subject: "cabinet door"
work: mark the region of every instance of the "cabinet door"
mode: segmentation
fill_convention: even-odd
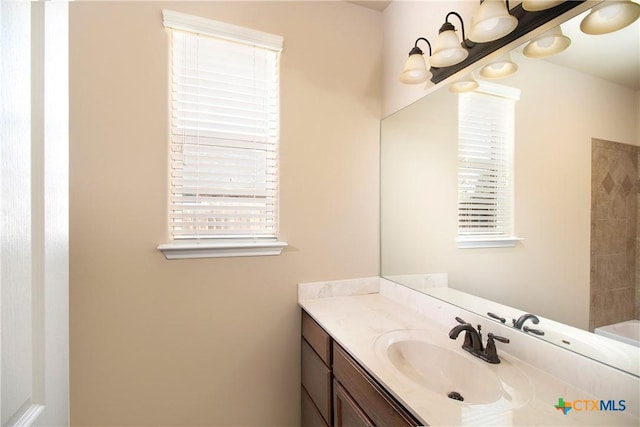
[[[381,386],[341,347],[333,342],[333,372],[335,380],[339,382],[362,410],[373,422],[377,427],[408,427],[421,425],[418,421]]]
[[[338,382],[334,381],[334,427],[374,427],[373,423],[346,391]]]

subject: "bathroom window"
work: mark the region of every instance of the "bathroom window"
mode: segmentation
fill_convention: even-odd
[[[278,241],[278,153],[279,131],[279,58],[283,42],[282,37],[228,24],[165,10],[163,14],[165,28],[169,28],[171,45],[170,84],[170,170],[169,225],[172,244],[158,246],[169,257],[206,257],[279,254],[286,244]]]
[[[458,148],[458,248],[514,246],[517,239],[513,233],[513,160],[515,103],[519,97],[520,90],[500,85],[484,83],[476,91],[459,94]]]

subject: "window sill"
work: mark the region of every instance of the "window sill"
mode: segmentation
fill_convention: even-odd
[[[518,242],[523,240],[522,238],[514,237],[457,237],[457,247],[460,249],[491,248],[497,248],[514,247]]]
[[[167,260],[180,259],[215,258],[228,257],[265,256],[271,256],[280,255],[287,243],[276,241],[262,241],[264,242],[251,241],[214,242],[190,241],[186,242],[177,242],[159,245],[157,249],[161,251]]]

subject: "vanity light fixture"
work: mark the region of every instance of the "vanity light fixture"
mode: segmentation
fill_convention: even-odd
[[[460,93],[473,91],[479,87],[479,83],[475,80],[471,74],[450,84],[449,88],[449,92]]]
[[[568,48],[571,43],[571,39],[563,34],[560,26],[558,26],[537,37],[528,43],[523,50],[523,54],[527,57],[532,58],[542,58],[551,56],[559,53]]]
[[[514,73],[518,70],[518,65],[512,60],[511,56],[508,52],[507,54],[491,62],[480,69],[479,73],[481,77],[489,79],[498,79],[506,77]]]
[[[623,1],[604,1],[592,8],[588,15],[581,21],[580,28],[584,33],[592,35],[598,35],[610,33],[616,31],[625,27],[636,21],[640,16],[640,4],[634,2],[629,0]]]
[[[480,6],[472,16],[469,35],[470,40],[477,43],[481,43],[493,41],[501,38],[512,32],[518,26],[518,19],[509,13],[509,5],[508,0],[481,0]]]
[[[545,10],[552,8],[564,2],[564,0],[524,0],[522,4],[523,9],[527,11],[534,12]]]
[[[445,22],[440,28],[438,37],[435,42],[433,54],[431,56],[431,65],[434,67],[448,67],[459,63],[465,60],[469,53],[461,44],[456,33],[456,29],[448,20],[451,15],[455,15],[460,20],[462,31],[462,37],[463,43],[466,48],[470,48],[465,39],[464,23],[461,17],[458,13],[451,11],[446,16]]]
[[[431,54],[431,43],[425,38],[421,38],[416,39],[414,46],[409,53],[409,56],[406,62],[400,77],[400,82],[407,84],[415,84],[427,82],[432,76],[431,72],[429,70],[429,57]],[[418,46],[418,42],[422,40],[425,41],[429,48],[429,55],[425,58],[422,50]]]
[[[577,1],[524,1],[533,6],[529,8],[542,10],[533,12],[524,9],[523,4],[519,2],[510,10],[505,0],[504,1],[508,14],[516,18],[517,24],[514,30],[502,37],[488,42],[474,43],[472,38],[466,40],[464,23],[460,15],[454,12],[449,12],[444,23],[440,29],[438,37],[432,47],[433,53],[429,59],[431,67],[429,70],[432,74],[430,81],[437,84],[453,76],[460,71],[493,53],[543,25],[548,23],[575,8],[584,5],[585,0]],[[462,28],[462,41],[456,34],[456,29],[449,21],[450,15],[456,15],[460,21]],[[487,0],[479,3],[481,7],[495,7],[496,1]],[[477,18],[473,18],[475,23]]]

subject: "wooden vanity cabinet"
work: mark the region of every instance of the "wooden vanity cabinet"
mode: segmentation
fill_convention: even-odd
[[[331,337],[303,310],[302,315],[302,341],[301,352],[302,356],[301,367],[302,396],[301,415],[303,427],[320,427],[333,425],[333,402],[331,363]]]
[[[378,383],[303,310],[302,315],[302,392],[301,407],[303,427],[328,426],[347,427],[360,426],[364,427],[377,426],[401,427],[422,425]]]

